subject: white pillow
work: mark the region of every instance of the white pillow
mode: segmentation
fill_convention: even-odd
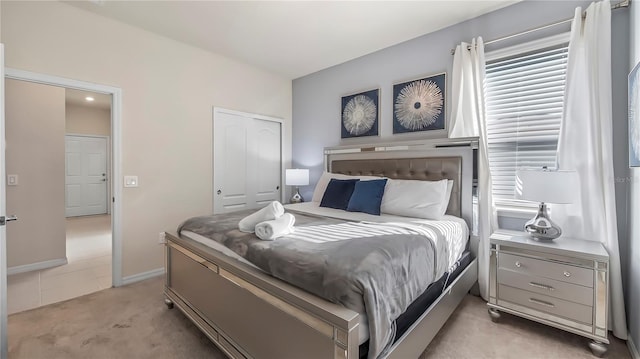
[[[328,184],[332,178],[339,179],[358,179],[362,180],[373,179],[380,179],[384,177],[372,176],[353,176],[334,173],[324,172],[320,178],[317,183],[313,193],[312,202],[321,202],[323,196]]]
[[[447,184],[446,193],[442,204],[443,206],[442,210],[443,214],[447,214],[446,213],[452,192],[454,181],[452,180],[447,180]]]
[[[447,192],[447,180],[433,181],[405,180],[397,180],[391,179],[387,181],[381,205],[381,213],[393,214],[403,216],[438,220],[442,218],[446,209],[443,205]]]

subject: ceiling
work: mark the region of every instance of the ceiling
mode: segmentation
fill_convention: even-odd
[[[65,103],[74,105],[100,109],[104,110],[111,108],[111,94],[105,94],[95,93],[87,91],[65,88]],[[94,98],[94,101],[89,102],[86,99],[87,96]]]
[[[520,0],[479,0],[463,1],[459,0],[437,1],[433,0],[413,1],[165,1],[138,1],[86,0],[82,1],[64,1],[69,4],[245,63],[294,79],[347,61],[495,10],[512,4]]]

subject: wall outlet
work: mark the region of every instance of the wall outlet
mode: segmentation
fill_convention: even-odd
[[[166,242],[165,232],[161,232],[159,233],[158,242],[160,244],[165,244]]]

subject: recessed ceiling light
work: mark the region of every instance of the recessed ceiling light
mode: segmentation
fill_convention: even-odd
[[[94,100],[94,98],[89,96],[85,97],[85,100],[89,102],[95,101]]]

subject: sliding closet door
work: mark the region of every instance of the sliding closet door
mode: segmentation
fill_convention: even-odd
[[[213,195],[214,213],[222,213],[260,207],[273,200],[280,200],[281,194],[281,175],[282,171],[281,142],[281,123],[276,120],[265,119],[260,116],[219,109],[215,109],[214,113],[213,180],[214,178]]]
[[[255,185],[248,187],[250,188],[257,207],[261,207],[274,200],[280,200],[281,169],[281,123],[272,121],[260,120],[254,119],[252,123],[252,132],[255,139],[255,155],[249,156],[252,163],[253,161],[251,177],[255,178]]]

